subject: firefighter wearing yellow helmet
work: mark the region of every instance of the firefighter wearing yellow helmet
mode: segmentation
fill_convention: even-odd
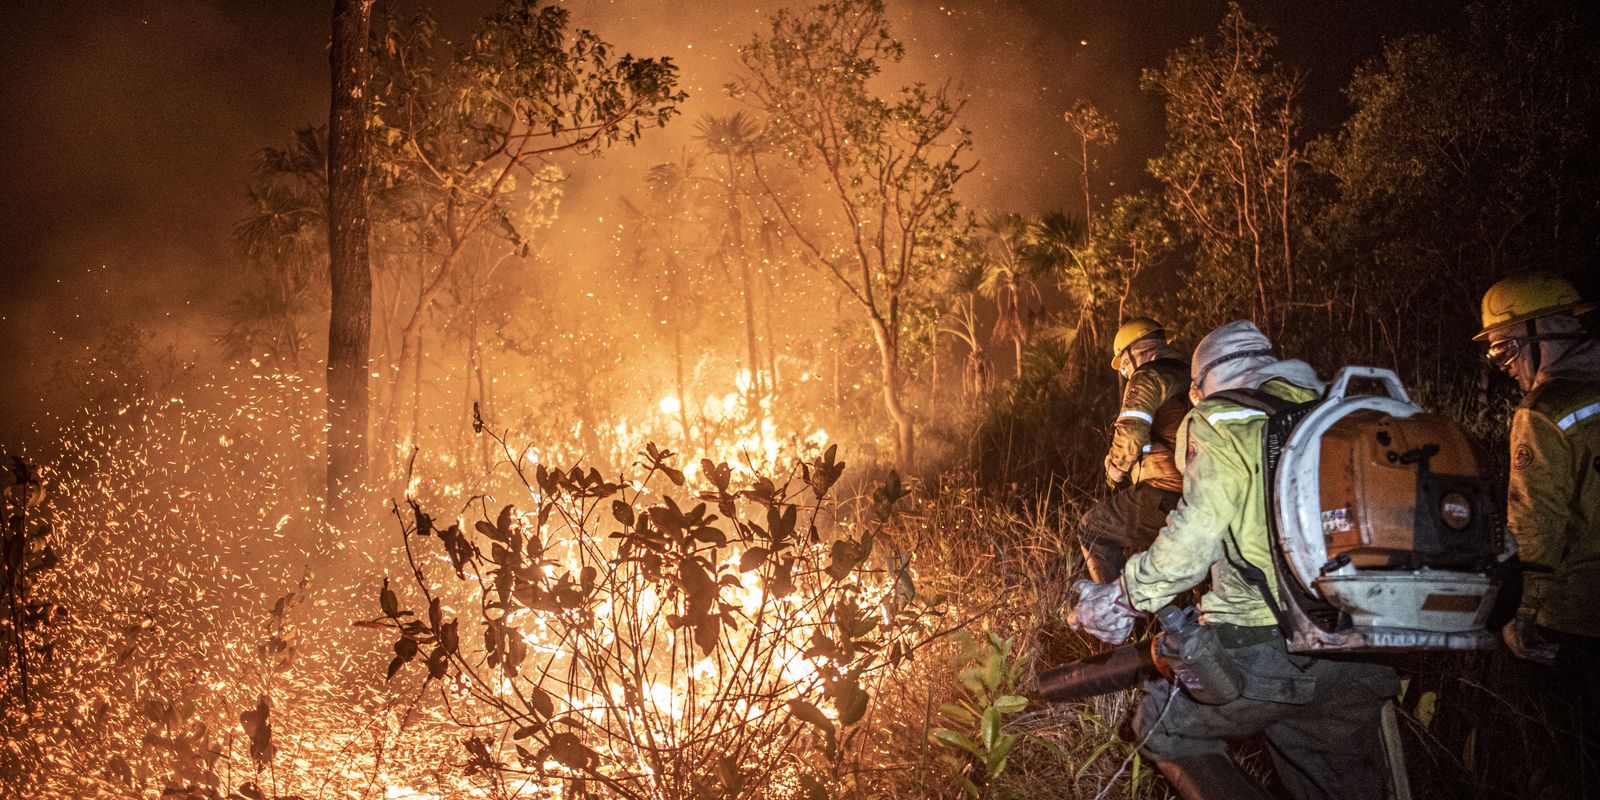
[[[1379,737],[1382,705],[1399,687],[1393,669],[1352,659],[1291,654],[1264,592],[1278,593],[1263,477],[1268,413],[1242,405],[1226,393],[1241,390],[1269,395],[1286,403],[1303,403],[1320,398],[1325,387],[1307,362],[1276,358],[1270,341],[1252,322],[1241,320],[1222,326],[1200,340],[1191,369],[1197,403],[1182,422],[1182,500],[1148,549],[1129,558],[1123,571],[1106,582],[1078,582],[1079,600],[1068,616],[1072,625],[1114,645],[1129,637],[1137,615],[1158,610],[1184,592],[1210,579],[1198,606],[1201,625],[1214,632],[1227,660],[1237,667],[1242,685],[1235,699],[1205,704],[1160,678],[1148,683],[1134,724],[1143,750],[1185,800],[1268,798],[1264,788],[1228,756],[1229,742],[1262,733],[1268,740],[1280,780],[1295,798],[1380,798],[1383,793],[1384,759]]]
[[[1126,381],[1109,451],[1104,460],[1106,480],[1116,491],[1084,516],[1081,544],[1090,575],[1097,581],[1111,580],[1120,572],[1128,553],[1145,549],[1154,538],[1167,514],[1175,507],[1183,485],[1175,462],[1176,436],[1179,423],[1188,410],[1188,361],[1169,344],[1164,329],[1152,319],[1141,317],[1126,321],[1113,337],[1112,366]]]
[[[1502,631],[1507,646],[1519,657],[1556,664],[1561,671],[1586,682],[1592,699],[1600,698],[1600,545],[1600,343],[1586,333],[1579,315],[1592,310],[1569,281],[1553,274],[1533,273],[1510,276],[1494,284],[1482,297],[1482,329],[1474,338],[1488,342],[1487,359],[1514,378],[1524,394],[1511,422],[1511,458],[1507,500],[1507,525],[1516,541],[1524,572],[1524,591],[1517,615]]]

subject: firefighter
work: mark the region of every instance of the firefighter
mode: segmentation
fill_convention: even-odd
[[[1242,692],[1236,699],[1216,705],[1201,704],[1160,678],[1148,684],[1134,723],[1144,750],[1183,798],[1265,798],[1265,790],[1227,755],[1227,742],[1260,733],[1268,740],[1280,781],[1298,798],[1377,798],[1383,795],[1385,767],[1380,736],[1381,706],[1399,689],[1395,673],[1387,667],[1354,660],[1291,655],[1277,620],[1279,609],[1262,475],[1265,412],[1211,395],[1224,390],[1256,390],[1290,402],[1306,402],[1320,397],[1324,385],[1305,361],[1276,359],[1269,340],[1248,320],[1216,328],[1198,344],[1191,367],[1197,404],[1183,422],[1182,499],[1148,550],[1131,557],[1118,580],[1079,583],[1079,600],[1068,617],[1074,626],[1113,644],[1130,636],[1136,616],[1156,610],[1210,576],[1211,585],[1199,604],[1201,624],[1210,626],[1242,677]]]
[[[1556,665],[1558,673],[1583,682],[1591,704],[1600,696],[1600,597],[1594,590],[1600,583],[1600,343],[1587,334],[1578,315],[1592,310],[1569,281],[1550,273],[1528,273],[1501,279],[1484,294],[1481,306],[1482,329],[1474,339],[1488,341],[1487,359],[1514,378],[1524,394],[1510,425],[1511,456],[1506,519],[1523,567],[1523,594],[1516,617],[1501,630],[1506,646],[1518,657]]]
[[[1112,366],[1126,382],[1110,448],[1104,460],[1105,477],[1113,493],[1084,516],[1081,544],[1091,579],[1105,583],[1120,573],[1128,554],[1148,548],[1169,512],[1175,508],[1183,486],[1174,455],[1177,428],[1188,410],[1188,361],[1169,344],[1165,331],[1153,320],[1141,317],[1124,322],[1113,339]]]

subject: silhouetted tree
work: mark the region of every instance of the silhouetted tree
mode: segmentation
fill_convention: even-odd
[[[1150,172],[1164,184],[1166,204],[1195,255],[1188,278],[1191,295],[1188,308],[1252,317],[1268,331],[1276,330],[1297,295],[1294,249],[1303,158],[1298,145],[1295,101],[1300,82],[1273,59],[1274,36],[1246,19],[1238,3],[1232,3],[1212,40],[1198,40],[1170,54],[1162,68],[1145,71],[1144,86],[1165,100],[1168,138],[1165,153],[1149,162]]]
[[[1083,195],[1085,230],[1093,228],[1093,209],[1091,197],[1091,174],[1095,163],[1090,149],[1116,145],[1118,137],[1118,127],[1115,122],[1103,116],[1095,106],[1079,99],[1063,116],[1067,127],[1074,135],[1079,146],[1079,154],[1071,157],[1079,165]]]
[[[743,303],[748,365],[750,380],[747,396],[751,410],[758,422],[761,415],[760,398],[764,381],[755,308],[755,287],[752,259],[747,243],[745,206],[754,188],[747,162],[755,158],[759,148],[761,132],[752,119],[740,111],[726,116],[706,115],[697,126],[697,140],[702,148],[721,161],[719,172],[712,178],[723,190],[724,211],[723,228],[718,251],[723,263],[733,261],[738,270]]]
[[[413,188],[418,242],[430,260],[400,335],[395,378],[398,390],[386,416],[384,442],[403,451],[415,436],[422,336],[430,308],[449,284],[475,237],[491,233],[522,249],[528,245],[506,201],[518,191],[519,182],[550,181],[550,158],[558,154],[596,154],[616,143],[634,143],[645,128],[662,125],[675,114],[684,94],[675,90],[676,68],[670,60],[613,55],[611,46],[589,30],[569,30],[569,10],[535,0],[509,0],[452,54],[440,53],[429,18],[388,21],[374,92],[380,106],[372,122],[384,144],[382,168],[386,181]],[[401,436],[398,425],[411,415],[409,431]]]
[[[1328,175],[1332,196],[1315,221],[1315,258],[1328,295],[1338,300],[1326,323],[1349,329],[1351,342],[1403,364],[1413,363],[1442,379],[1476,372],[1476,353],[1451,346],[1420,349],[1418,342],[1460,343],[1475,330],[1478,296],[1499,275],[1531,269],[1555,270],[1593,282],[1600,214],[1600,164],[1595,158],[1594,109],[1600,105],[1600,57],[1592,45],[1598,24],[1594,10],[1559,2],[1496,2],[1472,7],[1463,23],[1445,32],[1392,41],[1382,55],[1359,69],[1348,90],[1355,112],[1337,134],[1318,143],[1316,164]]]
[[[864,313],[878,352],[884,406],[894,429],[896,461],[903,470],[914,464],[914,418],[904,399],[904,334],[917,306],[927,304],[933,277],[944,267],[965,226],[953,189],[970,168],[961,163],[971,139],[956,119],[963,103],[941,89],[915,83],[885,100],[866,85],[886,64],[900,61],[904,47],[890,36],[881,0],[841,0],[797,12],[782,9],[773,16],[769,35],[758,37],[739,51],[744,71],[732,88],[766,116],[768,134],[779,152],[816,176],[815,195],[777,191],[758,168],[755,176],[807,255],[830,275]]]
[[[366,470],[369,399],[369,356],[371,321],[371,276],[368,253],[367,183],[371,160],[365,137],[370,103],[369,79],[371,68],[368,50],[372,0],[334,0],[330,57],[332,83],[328,144],[328,230],[331,303],[327,366],[328,452],[327,493],[330,521],[344,523],[353,505],[354,493]]]
[[[247,191],[250,212],[234,229],[234,245],[251,279],[242,296],[230,304],[230,327],[219,337],[229,357],[263,359],[272,367],[292,371],[300,368],[302,356],[312,343],[307,321],[325,306],[321,294],[329,288],[329,241],[327,228],[328,184],[326,127],[308,127],[298,130],[288,147],[259,150]]]

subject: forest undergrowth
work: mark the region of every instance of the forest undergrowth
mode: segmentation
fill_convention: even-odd
[[[7,648],[9,691],[27,653],[30,703],[7,706],[2,773],[15,796],[232,798],[351,797],[1163,797],[1168,790],[1128,740],[1133,689],[1081,703],[1044,705],[1033,691],[1036,672],[1101,649],[1064,625],[1069,584],[1082,575],[1075,522],[1093,501],[1101,431],[1059,428],[1057,421],[1106,412],[1114,393],[1073,391],[1052,379],[994,400],[968,446],[972,464],[1005,463],[1006,470],[952,469],[904,481],[887,467],[854,468],[829,447],[796,454],[772,471],[706,459],[685,474],[685,458],[649,443],[616,475],[579,465],[539,465],[485,428],[504,460],[490,478],[438,484],[421,475],[323,561],[312,561],[314,511],[300,502],[315,473],[254,442],[267,431],[294,439],[306,417],[293,381],[239,403],[241,387],[216,392],[214,403],[145,400],[108,410],[63,457],[7,489],[9,529],[34,531],[20,543],[29,599],[43,613]],[[1403,708],[1416,797],[1535,795],[1568,734],[1522,694],[1523,668],[1497,653],[1403,658]],[[1265,774],[1268,759],[1258,743],[1245,758]]]

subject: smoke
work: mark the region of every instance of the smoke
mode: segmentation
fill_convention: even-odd
[[[243,277],[230,243],[231,228],[241,215],[251,153],[286,141],[294,128],[326,118],[327,2],[140,1],[81,8],[56,4],[10,4],[3,14],[8,43],[0,52],[5,122],[0,138],[9,165],[0,174],[4,289],[0,289],[0,372],[11,386],[0,401],[0,445],[15,447],[60,398],[37,379],[57,360],[82,358],[114,330],[137,330],[160,346],[208,359]],[[1121,144],[1102,154],[1093,189],[1101,197],[1146,184],[1142,163],[1158,151],[1162,128],[1159,101],[1138,90],[1138,73],[1190,38],[1208,33],[1222,13],[1222,2],[1083,3],[1036,0],[919,0],[890,3],[895,35],[906,44],[906,61],[883,75],[884,90],[913,81],[950,85],[969,97],[964,124],[974,131],[977,170],[964,182],[964,200],[977,207],[1022,211],[1077,208],[1079,181],[1061,114],[1079,97],[1093,103],[1122,127]],[[575,25],[593,28],[625,52],[673,57],[689,96],[681,118],[632,147],[566,165],[573,176],[546,256],[588,271],[604,269],[617,231],[619,197],[637,188],[645,167],[677,159],[690,144],[695,118],[739,108],[720,89],[738,67],[735,48],[765,28],[775,5],[728,2],[682,3],[581,0],[570,3]],[[1373,1],[1310,7],[1251,2],[1248,12],[1279,32],[1285,59],[1308,68],[1307,121],[1325,130],[1343,114],[1339,89],[1358,60],[1377,53],[1382,36],[1437,26],[1456,3],[1418,3],[1401,10]],[[437,4],[443,30],[460,35],[493,3]]]
[[[100,339],[125,325],[184,351],[205,350],[215,332],[214,319],[238,282],[229,234],[242,206],[242,189],[251,153],[326,111],[326,12],[312,13],[321,3],[267,4],[245,8],[201,0],[105,4],[89,9],[13,3],[5,13],[8,45],[0,53],[5,74],[3,147],[8,165],[0,178],[0,197],[7,223],[0,231],[6,286],[0,293],[0,370],[10,386],[0,406],[0,443],[14,445],[29,425],[53,409],[60,392],[38,384],[54,361],[87,355]]]

